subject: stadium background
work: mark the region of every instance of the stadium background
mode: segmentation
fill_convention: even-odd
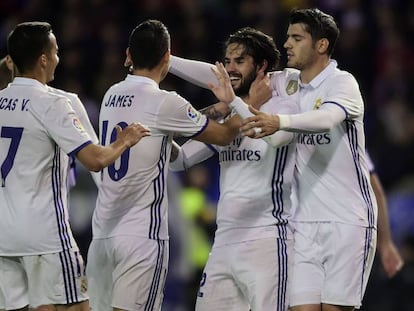
[[[123,79],[127,71],[123,63],[129,33],[138,23],[148,18],[161,19],[169,29],[172,39],[172,53],[179,56],[212,62],[221,59],[223,42],[230,33],[243,26],[256,27],[273,37],[282,53],[282,67],[286,60],[283,47],[289,11],[294,7],[318,7],[335,17],[341,29],[341,35],[334,56],[340,67],[353,73],[359,82],[366,105],[365,119],[367,146],[387,194],[393,237],[404,257],[405,267],[395,278],[388,280],[377,260],[371,277],[362,311],[414,311],[414,185],[414,40],[414,0],[321,0],[317,1],[285,0],[76,0],[0,0],[0,57],[6,56],[6,36],[18,22],[36,20],[47,21],[51,23],[58,40],[60,60],[52,86],[78,93],[96,129],[100,102],[106,89],[115,82]],[[172,174],[170,178],[172,203],[171,212],[171,265],[167,284],[164,310],[190,310],[195,298],[197,282],[214,229],[214,207],[218,196],[216,159],[212,159],[186,174]],[[96,190],[88,174],[79,166],[78,184],[71,192],[71,222],[84,255],[90,240],[90,219],[94,206]],[[161,85],[165,89],[174,90],[192,102],[195,107],[202,108],[215,102],[209,91],[200,89],[169,75]]]

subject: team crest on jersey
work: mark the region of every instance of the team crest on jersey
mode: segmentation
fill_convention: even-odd
[[[80,131],[80,132],[84,132],[84,129],[81,123],[78,118],[74,117],[72,122],[73,122],[74,127]]]
[[[87,291],[88,286],[87,281],[87,279],[84,275],[81,279],[80,289],[82,293],[86,293]]]
[[[298,90],[298,81],[294,80],[290,80],[288,83],[287,88],[286,86],[286,91],[288,95],[291,95],[297,92]]]
[[[318,110],[322,104],[322,102],[321,98],[318,98],[315,103],[314,108],[313,106],[313,110]]]
[[[189,118],[191,120],[196,123],[200,120],[201,115],[199,111],[198,111],[193,107],[190,104],[187,109],[187,115]]]

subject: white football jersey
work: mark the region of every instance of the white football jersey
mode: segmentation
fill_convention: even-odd
[[[26,78],[17,78],[5,89],[0,92],[0,154],[1,176],[0,199],[0,255],[15,256],[58,252],[70,248],[77,248],[68,223],[66,178],[67,172],[67,154],[74,154],[85,146],[91,143],[91,139],[84,129],[69,103],[67,98],[49,92],[47,87],[35,80]]]
[[[69,102],[72,108],[75,112],[86,133],[90,136],[92,143],[99,144],[99,140],[93,127],[90,120],[84,105],[79,98],[77,94],[48,86],[49,92],[59,95],[64,96],[69,99]],[[74,169],[69,168],[68,177],[68,182],[69,188],[76,185],[76,170],[74,166]],[[97,187],[99,186],[100,180],[100,173],[90,171],[91,175]],[[69,166],[71,160],[75,162],[75,159],[69,159]]]
[[[287,226],[291,213],[291,205],[290,201],[291,185],[293,177],[296,151],[294,140],[288,145],[278,148],[274,148],[263,140],[238,136],[232,143],[226,146],[209,146],[196,141],[189,141],[181,147],[184,154],[184,165],[179,163],[173,163],[172,168],[177,169],[184,168],[186,163],[191,164],[206,159],[214,154],[213,150],[217,151],[220,167],[220,195],[217,207],[217,229],[215,233],[215,246],[269,237],[291,238],[291,231]],[[275,114],[280,113],[290,114],[299,112],[297,102],[274,95],[268,102],[261,107],[262,111]]]
[[[168,203],[166,178],[168,170],[173,135],[190,137],[200,133],[207,125],[208,119],[192,107],[192,105],[176,93],[160,90],[156,82],[146,77],[128,75],[125,80],[111,87],[104,96],[100,114],[100,136],[101,144],[107,145],[115,139],[116,132],[115,125],[123,127],[134,122],[139,122],[151,129],[151,136],[142,138],[135,146],[125,151],[116,162],[103,170],[101,184],[99,189],[96,207],[93,217],[93,238],[103,238],[121,235],[131,235],[145,237],[152,239],[168,239],[167,216],[167,207]]]
[[[286,226],[290,220],[291,214],[291,206],[290,197],[295,161],[296,147],[293,141],[288,145],[276,149],[263,140],[239,136],[228,146],[215,146],[218,153],[220,168],[220,196],[217,211],[217,229],[215,235],[215,246],[254,239],[270,237],[291,238],[290,229]],[[280,95],[275,94],[268,102],[262,106],[260,110],[273,114],[281,113],[286,114],[298,113],[298,106],[296,101],[283,99]],[[273,80],[282,73],[274,74]]]
[[[294,221],[332,221],[369,227],[375,227],[377,211],[375,198],[369,180],[369,174],[365,157],[365,141],[363,120],[364,112],[364,106],[359,87],[354,77],[349,73],[338,69],[336,62],[332,60],[328,67],[317,76],[308,84],[301,84],[298,70],[291,69],[292,74],[296,73],[296,78],[287,81],[286,89],[299,87],[299,104],[301,112],[316,110],[323,105],[337,105],[343,109],[346,117],[343,122],[328,132],[320,133],[300,133],[297,137],[297,155],[296,170],[299,208],[295,210]]]
[[[88,134],[94,144],[98,144],[99,140],[97,136],[86,111],[85,107],[79,98],[77,94],[59,89],[49,86],[48,85],[48,89],[51,93],[63,96],[69,99],[71,107],[75,112],[79,119],[84,129]]]

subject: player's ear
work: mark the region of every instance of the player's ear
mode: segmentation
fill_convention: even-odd
[[[316,47],[318,51],[318,52],[322,54],[326,52],[329,46],[329,42],[328,39],[324,38],[322,38],[316,42]]]
[[[46,55],[47,54],[41,54],[38,60],[41,67],[44,68],[48,65],[47,64],[48,59]]]
[[[258,72],[261,71],[265,72],[268,67],[268,62],[267,60],[263,60],[263,61],[259,68],[258,67]]]
[[[126,50],[126,58],[124,62],[124,67],[131,67],[132,65],[131,54],[130,56],[129,46]]]

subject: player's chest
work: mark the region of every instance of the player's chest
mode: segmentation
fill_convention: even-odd
[[[300,92],[299,97],[299,105],[301,112],[316,110],[320,108],[320,107],[327,97],[326,93],[324,90],[303,88]]]

